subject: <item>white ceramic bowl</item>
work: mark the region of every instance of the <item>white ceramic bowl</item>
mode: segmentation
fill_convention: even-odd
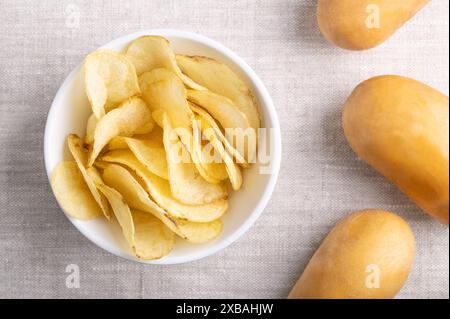
[[[217,252],[223,249],[235,241],[248,230],[264,210],[273,192],[279,172],[281,157],[281,138],[279,122],[273,103],[266,88],[256,74],[242,59],[229,49],[210,39],[197,34],[176,30],[159,29],[161,30],[147,30],[122,37],[107,44],[102,47],[118,51],[122,50],[133,40],[143,35],[160,35],[169,39],[176,53],[195,55],[203,55],[218,59],[230,66],[250,87],[259,103],[263,127],[272,129],[272,138],[268,146],[270,150],[270,167],[265,174],[261,174],[260,164],[256,164],[244,172],[244,184],[241,190],[230,195],[230,207],[228,212],[223,218],[224,230],[221,236],[208,244],[196,245],[178,240],[171,254],[159,260],[153,261],[143,261],[134,257],[130,251],[117,223],[109,223],[103,219],[91,221],[80,221],[67,216],[77,229],[98,246],[113,254],[131,260],[152,264],[175,264],[188,262],[200,259]],[[44,148],[46,169],[49,179],[54,168],[60,161],[71,158],[67,150],[65,139],[69,133],[76,133],[84,137],[86,122],[91,112],[87,98],[84,92],[84,82],[80,65],[71,72],[58,91],[49,112],[45,132]]]

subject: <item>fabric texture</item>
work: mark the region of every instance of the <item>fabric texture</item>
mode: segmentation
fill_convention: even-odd
[[[285,298],[315,250],[336,222],[352,211],[367,208],[381,208],[397,212],[411,224],[417,238],[417,256],[412,273],[398,298],[449,298],[449,228],[439,224],[424,214],[394,186],[355,156],[345,141],[340,123],[341,107],[356,84],[370,77],[383,74],[398,74],[416,78],[448,94],[449,68],[449,1],[434,0],[381,47],[365,52],[349,52],[333,47],[321,35],[315,19],[315,0],[145,0],[134,1],[0,0],[1,45],[0,50],[0,297],[5,298],[257,298]],[[270,203],[261,217],[245,235],[226,250],[205,259],[184,265],[166,266],[141,265],[118,258],[95,246],[73,227],[59,208],[50,189],[43,162],[43,140],[46,117],[53,98],[65,77],[89,53],[110,40],[136,31],[151,28],[175,28],[200,33],[219,41],[243,57],[262,79],[271,93],[281,122],[283,143],[283,162],[277,187]],[[81,287],[72,289],[66,287],[67,267],[71,264],[79,265]]]

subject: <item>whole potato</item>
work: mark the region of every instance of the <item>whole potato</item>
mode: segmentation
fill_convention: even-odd
[[[411,270],[415,254],[415,241],[413,233],[407,223],[400,217],[390,212],[375,210],[355,212],[343,220],[331,231],[314,255],[289,296],[290,299],[383,299],[394,298],[403,286]]]
[[[320,29],[325,37],[332,43],[342,48],[352,50],[364,50],[372,48],[382,43],[392,35],[405,23],[427,4],[431,0],[402,0],[398,1],[388,0],[318,0],[317,17]]]
[[[367,80],[356,88],[346,102],[343,114],[343,125],[346,137],[353,150],[364,160],[393,182],[419,206],[431,215],[443,223],[448,225],[449,221],[449,101],[448,97],[424,84],[414,80],[398,76],[382,76]]]

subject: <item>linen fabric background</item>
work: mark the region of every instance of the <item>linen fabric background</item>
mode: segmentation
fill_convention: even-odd
[[[315,19],[315,0],[178,0],[104,1],[48,0],[36,1],[0,0],[0,297],[7,298],[248,298],[285,298],[312,255],[335,223],[352,211],[367,208],[380,208],[397,212],[411,224],[417,238],[417,256],[412,273],[398,298],[449,298],[449,230],[424,214],[393,185],[356,157],[345,141],[341,126],[341,109],[346,98],[358,83],[375,75],[396,74],[414,77],[448,94],[449,72],[449,1],[434,0],[388,41],[378,48],[364,52],[349,52],[333,47],[321,35]],[[43,140],[46,117],[53,98],[66,76],[90,52],[113,39],[140,30],[152,28],[174,28],[198,32],[221,42],[245,59],[261,78],[272,95],[281,123],[283,143],[283,161],[277,188],[270,203],[258,221],[241,239],[225,250],[206,259],[182,265],[168,266],[143,265],[120,259],[98,248],[75,229],[59,208],[50,189],[43,162]],[[71,290],[66,287],[66,266],[74,263],[80,267],[80,288]]]

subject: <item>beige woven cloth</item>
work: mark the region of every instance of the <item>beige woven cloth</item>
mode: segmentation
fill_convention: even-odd
[[[362,53],[352,53],[332,47],[321,36],[315,21],[315,0],[181,0],[99,1],[53,0],[40,1],[0,0],[0,297],[47,297],[154,298],[159,297],[186,298],[284,298],[313,253],[333,225],[352,210],[376,207],[395,211],[408,220],[417,236],[418,252],[413,271],[399,298],[449,298],[449,228],[440,225],[422,213],[389,182],[356,158],[345,142],[340,125],[340,109],[347,96],[358,83],[372,76],[389,73],[410,76],[425,82],[448,94],[449,74],[449,1],[434,0],[388,42],[376,49]],[[146,266],[122,260],[96,247],[74,228],[59,209],[49,187],[43,164],[43,135],[46,116],[55,93],[68,73],[91,51],[114,38],[148,28],[175,28],[197,32],[222,42],[245,59],[266,84],[273,98],[280,118],[283,137],[283,163],[277,188],[265,212],[249,232],[229,248],[204,260],[177,266]],[[66,288],[66,267],[70,264],[79,265],[81,287],[73,289]]]

